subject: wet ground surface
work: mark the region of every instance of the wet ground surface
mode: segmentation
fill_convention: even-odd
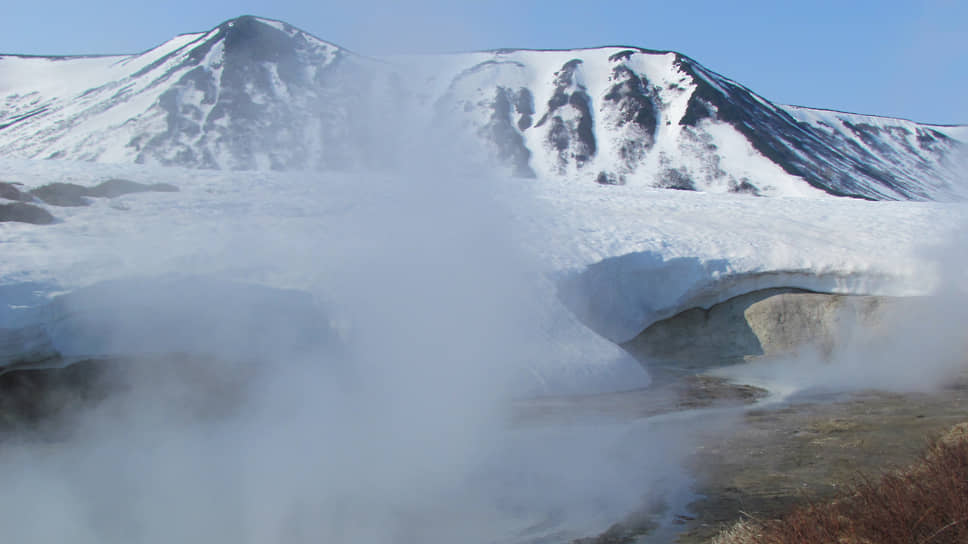
[[[655,385],[649,388],[622,392],[582,396],[544,397],[517,401],[514,407],[515,423],[533,425],[588,422],[598,420],[631,420],[697,409],[712,409],[745,406],[766,396],[767,391],[757,387],[731,383],[724,378],[700,375],[693,375]]]
[[[602,534],[577,541],[583,544],[611,544],[641,542],[673,542],[695,544],[707,542],[723,529],[744,518],[769,519],[782,515],[798,505],[831,498],[853,483],[910,465],[930,442],[955,425],[968,421],[968,374],[934,392],[902,393],[871,391],[802,394],[782,401],[771,400],[763,389],[702,375],[681,377],[644,390],[585,397],[533,399],[518,405],[518,420],[525,423],[548,423],[610,419],[663,418],[691,412],[690,424],[695,425],[694,450],[683,459],[690,474],[694,475],[694,500],[672,518],[671,526],[657,529],[657,518],[669,519],[668,512],[651,505],[629,515]]]
[[[744,517],[767,519],[781,515],[798,504],[829,498],[851,483],[910,465],[930,441],[955,425],[968,420],[968,381],[961,380],[937,392],[900,394],[871,391],[813,399],[795,403],[756,407],[746,412],[742,424],[724,433],[711,433],[702,440],[703,445],[688,462],[697,479],[697,492],[702,496],[690,506],[692,519],[684,519],[678,543],[704,543],[723,528]]]
[[[693,501],[672,517],[672,525],[657,531],[657,518],[669,519],[669,511],[654,503],[632,514],[601,535],[580,540],[584,543],[677,542],[692,544],[706,542],[724,528],[745,516],[762,519],[778,516],[799,504],[831,497],[852,482],[910,464],[930,441],[957,423],[968,421],[968,375],[936,392],[903,394],[868,391],[845,394],[815,394],[781,402],[770,401],[765,390],[715,377],[695,375],[664,381],[644,390],[585,396],[548,397],[515,401],[514,422],[518,428],[671,418],[683,415],[694,430],[683,460],[694,479]],[[101,400],[117,386],[113,364],[90,362],[67,369],[0,374],[0,435],[7,436],[45,427],[50,416]],[[204,385],[191,413],[209,413],[212,397],[224,400],[241,391],[240,385],[200,376],[191,382]]]

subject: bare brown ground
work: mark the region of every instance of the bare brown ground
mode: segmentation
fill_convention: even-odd
[[[915,464],[932,441],[957,424],[968,421],[968,381],[961,381],[935,393],[897,394],[866,392],[846,398],[752,410],[745,415],[745,424],[726,435],[709,435],[690,462],[698,479],[697,491],[703,496],[691,505],[695,519],[684,519],[678,543],[709,542],[715,535],[728,528],[747,535],[759,528],[758,522],[776,519],[803,507],[879,486],[882,477]],[[821,540],[735,540],[722,542],[838,542],[812,535]],[[940,534],[933,542],[960,542],[964,540],[939,540]],[[897,489],[901,484],[896,481],[888,486]],[[746,524],[734,526],[740,520],[747,520]],[[856,510],[841,515],[854,516]],[[871,542],[890,542],[881,538]],[[848,539],[843,542],[864,542]],[[921,539],[904,542],[925,542]]]
[[[852,485],[833,500],[816,502],[795,508],[792,512],[773,520],[744,520],[716,537],[713,544],[804,544],[820,542],[855,544],[963,543],[968,541],[968,425],[962,423],[931,445],[914,464],[904,470],[889,472],[876,479],[865,478]]]

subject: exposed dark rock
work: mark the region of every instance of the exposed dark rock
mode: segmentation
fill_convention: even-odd
[[[520,88],[516,96],[515,109],[519,115],[518,126],[519,130],[523,131],[531,127],[535,110],[534,100],[531,91],[526,88]]]
[[[26,202],[32,200],[29,194],[22,192],[15,183],[4,182],[0,182],[0,198],[17,201]]]
[[[156,106],[165,114],[167,127],[165,131],[133,138],[128,144],[139,152],[136,161],[205,168],[243,170],[268,166],[272,169],[339,169],[382,157],[370,157],[369,145],[379,146],[367,133],[366,123],[347,123],[347,116],[369,112],[371,74],[362,69],[358,62],[344,51],[327,47],[287,25],[280,29],[250,15],[224,22],[212,37],[194,45],[188,60],[195,67],[183,75],[162,94]],[[224,53],[216,67],[205,62],[208,54],[221,43]],[[201,107],[190,97],[202,92]]]
[[[46,210],[38,206],[21,202],[16,202],[7,204],[0,204],[0,222],[19,222],[35,224],[50,224],[55,222],[55,218]]]
[[[775,288],[756,291],[735,297],[706,309],[694,308],[653,324],[631,341],[621,346],[643,362],[665,362],[677,368],[694,370],[740,362],[749,358],[787,354],[808,346],[823,354],[829,354],[846,339],[844,335],[860,326],[874,324],[888,308],[897,308],[898,300],[885,297],[825,294],[786,288]]]
[[[623,177],[617,176],[612,172],[601,171],[598,175],[595,181],[600,184],[605,185],[624,185],[625,181]]]
[[[575,132],[577,136],[577,143],[576,150],[574,154],[576,165],[580,167],[589,160],[596,154],[597,148],[593,126],[593,117],[591,111],[591,98],[583,91],[577,91],[573,93],[569,99],[569,104],[579,111],[579,118],[577,128]]]
[[[87,196],[112,198],[132,193],[147,192],[177,192],[178,188],[173,185],[163,183],[151,184],[143,184],[123,179],[110,179],[95,186],[88,189],[86,193]]]
[[[591,99],[583,86],[575,82],[575,72],[583,62],[579,59],[571,59],[555,75],[555,91],[547,104],[547,111],[535,126],[540,127],[551,121],[551,126],[547,136],[547,142],[557,154],[559,168],[563,169],[573,161],[579,169],[596,154],[597,149],[591,109]],[[562,115],[565,107],[574,110],[568,115]]]
[[[110,179],[93,187],[89,187],[68,183],[52,183],[32,190],[31,194],[48,204],[59,206],[85,206],[90,204],[87,197],[112,198],[130,193],[147,192],[177,192],[178,188],[173,185],[164,183],[150,184],[144,184],[122,179]]]
[[[103,365],[96,361],[84,361],[66,368],[54,368],[5,372],[0,375],[0,441],[4,438],[3,433],[13,431],[28,433],[43,432],[51,419],[103,398],[107,391],[107,383]]]
[[[898,167],[919,154],[906,140],[910,134],[904,127],[881,128],[867,123],[853,123],[843,119],[847,134],[828,126],[818,128],[796,120],[784,110],[759,100],[746,88],[713,74],[690,59],[681,56],[677,62],[679,69],[691,76],[697,85],[688,103],[686,112],[680,121],[680,125],[696,127],[705,119],[713,119],[730,124],[747,139],[756,150],[790,174],[803,178],[814,187],[835,195],[878,200],[900,198],[923,200],[932,198],[925,190],[922,175],[912,175],[907,168]],[[916,135],[923,150],[940,153],[942,149],[952,152],[965,147],[938,131],[922,128]],[[862,148],[856,140],[863,142],[869,149]]]
[[[658,114],[647,81],[637,75],[626,66],[618,66],[613,69],[612,79],[614,83],[604,98],[606,102],[611,102],[619,114],[616,120],[617,126],[623,126],[629,123],[634,123],[650,138],[642,144],[650,146],[657,129]]]
[[[164,405],[165,417],[180,418],[193,423],[215,420],[237,413],[253,386],[268,378],[258,365],[233,363],[205,357],[182,355],[158,355],[154,356],[84,359],[65,366],[14,370],[0,374],[0,442],[11,439],[20,440],[66,438],[80,431],[74,418],[103,403],[121,400],[127,396],[143,396],[164,391],[177,396],[178,402]]]
[[[657,184],[659,187],[680,190],[688,190],[692,191],[696,190],[695,182],[683,168],[670,168],[663,172],[660,179]]]
[[[632,57],[636,52],[632,50],[625,50],[614,54],[609,57],[609,61],[613,62],[617,62],[627,60]]]
[[[32,190],[31,194],[46,203],[52,205],[70,207],[85,206],[89,205],[89,201],[84,197],[88,196],[88,188],[77,184],[56,182]]]
[[[760,196],[760,192],[749,180],[749,179],[745,177],[738,181],[734,180],[730,180],[729,191],[735,193],[750,194],[756,196]]]
[[[604,97],[603,110],[604,118],[611,129],[620,129],[619,152],[621,164],[617,166],[631,172],[640,164],[648,150],[653,146],[658,125],[659,108],[647,81],[644,77],[640,77],[623,64],[613,68],[611,80],[613,84]]]
[[[481,130],[484,137],[492,142],[496,149],[496,157],[500,162],[511,166],[513,176],[535,178],[535,173],[529,164],[531,153],[527,148],[519,131],[525,119],[530,126],[530,113],[533,113],[533,104],[528,102],[530,92],[522,99],[522,93],[515,93],[508,89],[499,86],[495,93],[492,115],[489,121]],[[516,128],[512,118],[514,113],[512,109],[517,110],[521,115]]]

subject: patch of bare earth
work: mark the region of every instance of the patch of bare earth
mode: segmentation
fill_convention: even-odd
[[[712,544],[799,544],[830,542],[857,544],[960,543],[968,542],[968,442],[965,438],[966,424],[961,424],[929,447],[915,464],[905,470],[887,473],[876,479],[862,479],[834,500],[801,506],[778,519],[766,521],[752,520],[741,522],[714,539]]]
[[[717,544],[837,542],[850,543],[913,543],[968,542],[968,442],[952,438],[964,435],[968,429],[957,424],[968,421],[968,382],[962,381],[938,392],[918,394],[863,393],[840,399],[819,399],[814,402],[751,410],[745,415],[745,424],[720,434],[709,434],[690,462],[697,479],[700,498],[691,505],[694,519],[683,519],[679,543],[713,542]],[[947,439],[926,447],[948,430]]]

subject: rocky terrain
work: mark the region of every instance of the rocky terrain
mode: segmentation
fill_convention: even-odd
[[[58,182],[51,183],[26,191],[21,190],[18,183],[0,182],[0,222],[16,222],[43,225],[54,223],[57,218],[46,209],[37,205],[41,203],[57,207],[77,207],[90,205],[90,198],[113,198],[127,194],[146,192],[178,192],[178,187],[167,183],[145,184],[123,179],[109,179],[94,186],[88,187],[72,183]]]

